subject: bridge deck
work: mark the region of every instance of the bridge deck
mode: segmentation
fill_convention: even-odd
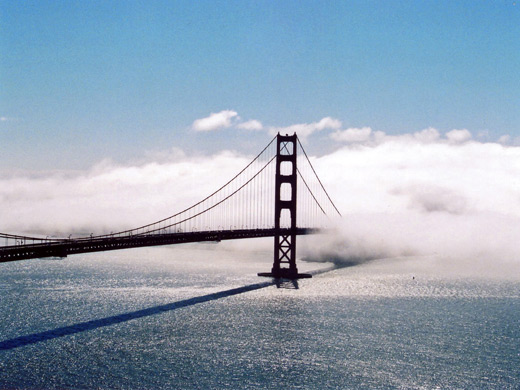
[[[6,262],[27,259],[51,257],[64,257],[73,254],[115,250],[140,247],[166,245],[186,243],[214,241],[274,236],[278,233],[289,234],[291,229],[281,229],[277,232],[273,227],[269,229],[249,229],[222,231],[209,231],[146,235],[114,236],[108,236],[66,240],[37,244],[30,244],[4,247],[0,247],[0,262]],[[316,234],[318,229],[296,228],[296,235]]]

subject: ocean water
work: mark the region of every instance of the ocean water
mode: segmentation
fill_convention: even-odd
[[[315,272],[313,279],[276,284],[270,279],[256,277],[257,272],[270,270],[273,255],[268,249],[242,251],[223,245],[205,244],[140,249],[72,256],[63,260],[30,260],[0,265],[0,389],[231,389],[520,389],[520,277],[492,278],[436,273],[431,259],[385,259],[338,268],[329,263],[299,262],[299,270]]]

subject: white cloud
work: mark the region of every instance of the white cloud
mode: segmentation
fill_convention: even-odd
[[[192,129],[196,131],[211,131],[226,128],[234,127],[239,129],[252,130],[262,130],[263,126],[261,122],[257,120],[242,121],[237,112],[233,110],[224,110],[217,113],[212,113],[207,117],[195,120],[192,125]]]
[[[380,144],[388,142],[411,143],[419,143],[423,144],[438,143],[442,143],[446,141],[441,138],[440,132],[434,128],[430,127],[416,132],[404,134],[394,135],[388,135],[381,131],[374,132],[373,142],[377,144]]]
[[[323,117],[316,125],[317,130],[332,129],[337,129],[341,127],[342,125],[341,121],[338,121],[340,120],[329,117]]]
[[[520,223],[520,188],[516,184],[520,175],[520,147],[505,147],[498,144],[476,142],[454,143],[444,140],[427,144],[410,134],[387,142],[367,144],[362,148],[350,145],[328,155],[315,159],[314,164],[330,194],[345,217],[332,249],[334,253],[323,253],[323,258],[333,256],[339,261],[349,262],[384,257],[414,255],[435,256],[444,267],[451,264],[466,264],[465,272],[480,262],[497,273],[506,273],[514,269],[517,275],[520,270],[520,242],[516,237]],[[311,256],[321,256],[314,252]]]
[[[342,124],[340,120],[329,117],[324,117],[318,122],[296,124],[286,127],[271,127],[270,130],[271,135],[276,135],[277,133],[286,134],[292,135],[293,133],[297,133],[299,138],[304,141],[314,132],[323,130],[328,129],[339,129]]]
[[[329,136],[334,140],[340,142],[348,143],[361,142],[365,142],[369,140],[372,130],[370,127],[364,127],[362,128],[351,128],[344,130],[338,130]]]
[[[435,129],[430,127],[421,131],[413,133],[413,138],[422,143],[430,143],[438,141],[440,139],[440,135],[439,131]]]
[[[461,144],[472,139],[471,133],[465,129],[459,130],[455,129],[450,131],[445,134],[445,138],[443,138],[438,130],[430,127],[417,132],[395,135],[389,135],[382,131],[374,131],[369,127],[363,127],[361,128],[351,128],[344,130],[339,130],[330,134],[330,138],[338,142],[345,143],[362,143],[376,145],[390,142],[409,143],[420,143],[424,144],[437,143],[442,143]],[[506,138],[501,139],[505,140]]]
[[[455,129],[446,133],[445,135],[448,141],[454,143],[462,143],[467,141],[471,139],[472,137],[471,133],[466,129],[461,129],[459,130]]]
[[[257,120],[250,120],[248,121],[239,123],[237,126],[238,128],[248,130],[262,130],[263,128],[263,126],[261,122]]]
[[[480,141],[484,142],[489,140],[490,138],[490,134],[488,130],[481,130],[477,132],[476,139],[477,137]]]
[[[230,110],[224,110],[217,113],[212,113],[207,117],[195,120],[192,125],[192,129],[196,131],[209,131],[216,130],[222,128],[229,128],[232,124],[232,120],[238,116],[237,112]]]
[[[511,140],[511,137],[508,135],[502,135],[498,140],[497,142],[500,144],[509,144]]]

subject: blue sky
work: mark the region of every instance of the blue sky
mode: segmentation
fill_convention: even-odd
[[[495,141],[504,135],[520,137],[520,3],[509,1],[212,1],[0,1],[0,170],[85,169],[105,158],[123,162],[137,160],[150,153],[179,148],[190,154],[211,153],[227,148],[253,153],[265,146],[273,129],[299,124],[315,124],[328,117],[341,123],[308,136],[309,149],[316,154],[333,149],[338,142],[329,137],[331,131],[366,127],[392,135],[410,133],[432,127],[443,133],[456,129],[468,129],[476,140]],[[231,112],[230,123],[205,131],[194,130],[195,121],[223,111]],[[254,119],[262,123],[261,131],[241,129],[239,125]]]

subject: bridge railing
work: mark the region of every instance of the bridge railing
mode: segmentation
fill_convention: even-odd
[[[30,236],[18,235],[12,234],[0,233],[0,246],[16,246],[35,245],[39,245],[47,243],[58,242],[62,240],[62,239],[54,237],[49,236],[41,237]]]

